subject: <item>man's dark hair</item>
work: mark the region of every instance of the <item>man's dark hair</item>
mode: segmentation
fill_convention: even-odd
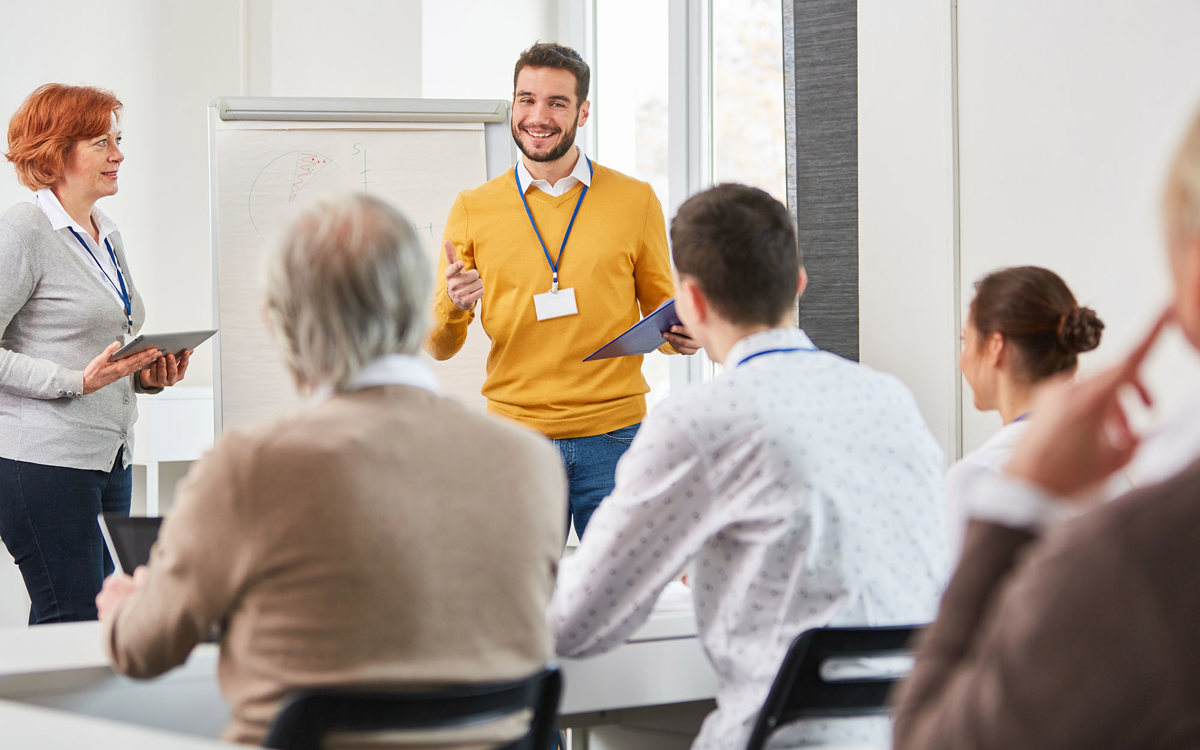
[[[795,303],[801,256],[792,219],[785,206],[761,189],[730,183],[716,186],[693,196],[683,203],[672,222],[670,231],[674,264],[680,275],[693,279],[719,314],[732,323],[776,325]]]
[[[576,80],[577,105],[587,100],[590,83],[590,68],[575,50],[557,43],[544,43],[538,42],[523,52],[517,60],[514,70],[514,92],[516,91],[517,79],[521,70],[527,67],[541,67],[565,70],[573,74]]]

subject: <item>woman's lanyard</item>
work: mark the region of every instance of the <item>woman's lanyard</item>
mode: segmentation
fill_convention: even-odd
[[[750,354],[739,361],[734,368],[738,367],[755,358],[771,354],[793,352],[815,352],[819,350],[814,347],[792,347],[790,348],[779,348],[766,350]]]
[[[1025,420],[1031,416],[1032,412],[1026,412],[1012,420],[1012,423],[1016,423]]]
[[[125,282],[110,241],[105,237],[104,241],[114,268],[116,270],[118,283],[114,283],[111,277],[105,270],[81,235],[72,227],[67,227],[93,260],[113,289],[117,291],[123,306],[127,319],[128,332],[133,333],[133,325],[131,301]]]
[[[584,184],[562,241],[558,255],[557,261],[552,258],[537,226],[526,198],[524,190],[520,183],[519,170],[514,169],[514,175],[519,194],[528,216],[530,222],[541,245],[547,260],[552,270],[552,282],[551,293],[557,293],[559,285],[558,278],[558,272],[569,236],[580,207],[590,185]],[[592,164],[588,158],[584,155],[589,171],[589,178],[594,174]]]

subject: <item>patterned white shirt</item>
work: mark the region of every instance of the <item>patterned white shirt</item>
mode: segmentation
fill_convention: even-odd
[[[718,676],[718,710],[708,717],[693,748],[742,748],[789,644],[800,631],[823,625],[925,623],[933,619],[948,570],[943,490],[944,457],[906,387],[893,377],[815,349],[802,330],[775,329],[743,338],[729,352],[725,374],[671,396],[648,415],[635,441],[618,466],[614,493],[599,506],[577,552],[562,562],[550,611],[559,655],[578,657],[604,652],[620,644],[647,618],[659,593],[687,564],[701,642]]]

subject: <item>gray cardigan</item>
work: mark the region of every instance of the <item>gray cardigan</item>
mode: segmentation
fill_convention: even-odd
[[[132,427],[137,415],[133,377],[125,378],[83,396],[83,369],[112,342],[122,339],[126,322],[124,312],[105,284],[53,228],[44,213],[32,203],[19,203],[0,214],[0,401],[0,457],[40,464],[83,469],[110,470],[119,449],[123,449],[123,466],[129,466],[132,456]],[[146,317],[144,305],[133,284],[118,231],[109,236],[131,298],[135,334]]]

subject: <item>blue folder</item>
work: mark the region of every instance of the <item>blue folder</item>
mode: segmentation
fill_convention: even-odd
[[[624,356],[646,354],[657,349],[665,343],[662,334],[681,322],[675,311],[675,300],[671,297],[648,315],[617,337],[587,357],[582,361],[587,361]]]

